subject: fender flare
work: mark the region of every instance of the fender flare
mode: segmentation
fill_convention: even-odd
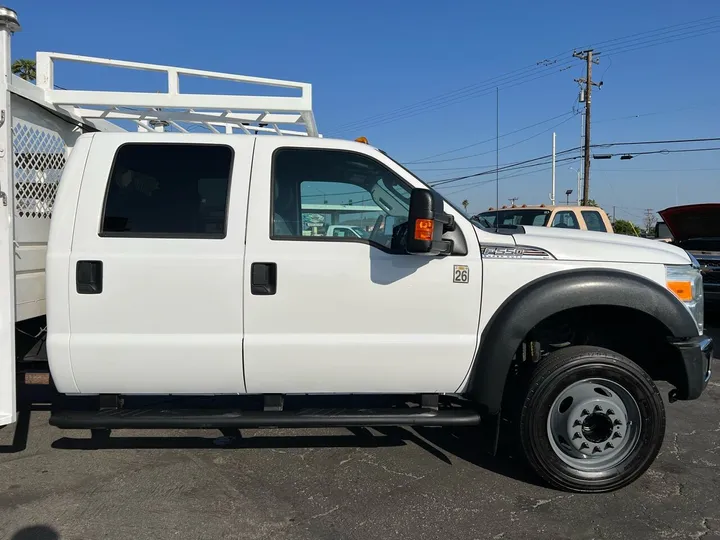
[[[604,269],[579,269],[554,273],[537,279],[517,290],[501,305],[482,332],[479,349],[474,360],[465,394],[488,415],[497,415],[500,411],[505,383],[512,362],[518,348],[529,331],[539,323],[552,315],[572,308],[588,306],[613,306],[629,308],[643,312],[655,318],[667,329],[668,337],[687,338],[698,336],[698,329],[692,316],[682,303],[668,290],[647,278],[625,271]]]

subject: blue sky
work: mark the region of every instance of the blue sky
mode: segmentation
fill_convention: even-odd
[[[548,75],[522,84],[500,89],[500,134],[506,134],[549,119],[558,118],[501,139],[501,165],[549,154],[554,125],[559,150],[580,145],[580,117],[568,114],[577,103],[578,85],[572,80],[582,75],[583,65],[578,59],[572,64],[569,50],[720,14],[720,1],[705,0],[683,3],[662,0],[608,1],[585,8],[578,2],[551,0],[540,2],[506,0],[502,2],[409,0],[344,2],[326,0],[253,2],[162,0],[107,2],[76,0],[64,3],[63,9],[45,2],[18,0],[13,5],[24,29],[13,40],[13,57],[32,57],[37,50],[74,53],[310,82],[313,86],[314,108],[321,134],[353,138],[363,135],[401,162],[410,162],[495,137],[495,94],[488,80],[563,53],[552,66],[570,65],[569,69],[533,68],[524,72]],[[720,77],[711,60],[720,43],[720,32],[716,32],[666,44],[649,43],[641,36],[627,46],[607,44],[604,49],[625,51],[602,55],[593,77],[604,82],[602,89],[593,91],[593,143],[710,137],[720,136],[720,107],[716,98]],[[681,154],[639,156],[630,161],[593,161],[591,194],[608,212],[616,205],[616,216],[641,221],[644,209],[720,199],[720,151]],[[56,84],[72,88],[154,90],[163,83],[157,79],[128,77],[124,71],[69,66],[57,74]],[[409,166],[430,182],[491,168],[495,165],[494,141],[434,158],[454,160]],[[519,197],[518,203],[546,203],[550,186],[549,169],[500,180],[501,205],[510,197]],[[477,185],[489,176],[447,184],[443,191],[456,203],[468,198],[471,210],[480,211],[495,203],[495,184]],[[575,162],[557,164],[558,194],[576,187]],[[426,100],[420,113],[378,124],[368,119]],[[489,89],[446,107],[449,99],[436,97],[468,87],[462,97],[477,89]],[[615,147],[612,152],[654,150],[681,146]],[[654,45],[631,51],[633,44]],[[466,159],[453,159],[470,154],[485,154]],[[339,129],[352,122],[359,122],[346,131]],[[209,90],[225,91],[221,84]]]

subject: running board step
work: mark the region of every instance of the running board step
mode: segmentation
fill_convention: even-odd
[[[304,409],[296,411],[247,411],[231,410],[181,409],[160,410],[156,409],[115,409],[95,411],[56,411],[50,416],[50,424],[63,429],[187,429],[236,428],[334,427],[411,425],[418,426],[471,426],[480,424],[480,414],[474,410],[457,408],[445,410],[418,407],[406,409]]]

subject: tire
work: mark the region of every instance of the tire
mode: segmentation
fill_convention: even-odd
[[[553,353],[541,361],[529,378],[529,384],[520,413],[519,424],[520,442],[526,458],[533,469],[552,487],[572,492],[593,493],[613,491],[628,485],[641,476],[654,461],[662,445],[666,423],[665,410],[661,395],[651,378],[639,366],[620,354],[599,347],[572,346]]]

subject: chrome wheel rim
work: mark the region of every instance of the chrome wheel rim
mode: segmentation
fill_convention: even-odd
[[[625,459],[638,444],[641,428],[641,414],[635,399],[622,385],[610,380],[597,378],[579,380],[560,392],[552,404],[547,422],[547,434],[553,450],[560,459],[573,468],[586,472],[599,472],[615,467]]]

